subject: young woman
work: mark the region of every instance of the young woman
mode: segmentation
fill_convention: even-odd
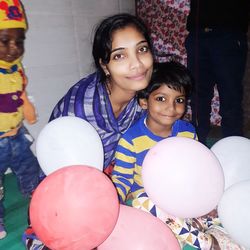
[[[68,90],[65,96],[58,102],[52,113],[50,120],[63,116],[77,116],[87,121],[94,126],[101,138],[104,149],[104,168],[105,172],[110,172],[108,166],[113,162],[114,154],[120,136],[141,116],[143,109],[138,105],[136,95],[137,91],[144,89],[148,84],[150,80],[153,68],[153,59],[150,39],[145,25],[135,16],[128,14],[118,14],[109,17],[103,20],[96,29],[94,39],[92,52],[97,71],[82,79]],[[36,249],[43,250],[48,249],[36,237],[30,225],[25,232],[23,238],[27,249],[32,250]]]
[[[90,123],[95,127],[101,138],[103,144],[105,156],[104,163],[105,170],[113,160],[115,148],[120,137],[140,116],[142,111],[136,100],[136,92],[146,87],[151,77],[153,65],[152,53],[150,40],[147,29],[144,25],[137,17],[127,14],[119,14],[107,18],[100,23],[95,33],[92,52],[97,71],[76,83],[58,103],[54,109],[51,116],[51,120],[63,116],[76,116],[82,118]]]

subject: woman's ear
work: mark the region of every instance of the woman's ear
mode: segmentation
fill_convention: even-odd
[[[108,77],[110,76],[110,73],[106,65],[106,64],[103,63],[101,59],[99,59],[100,66],[101,66],[107,78]]]
[[[146,110],[148,107],[148,103],[146,98],[140,98],[139,101],[139,105],[140,105],[142,109]]]

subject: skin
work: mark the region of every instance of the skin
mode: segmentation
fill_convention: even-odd
[[[0,60],[2,60],[10,63],[14,61],[23,55],[24,51],[24,50],[25,30],[21,28],[13,28],[9,29],[6,29],[0,30]]]
[[[129,102],[135,96],[137,91],[145,88],[148,84],[152,74],[153,66],[153,58],[147,42],[142,34],[133,26],[128,26],[128,27],[115,31],[112,36],[112,49],[109,63],[105,65],[102,63],[102,67],[105,73],[110,75],[108,82],[108,88],[110,92],[110,99],[114,114],[117,118],[119,115]]]
[[[140,103],[143,109],[148,109],[148,115],[146,121],[146,123],[149,128],[154,134],[162,137],[166,137],[170,135],[172,130],[172,126],[176,120],[181,119],[185,112],[186,100],[185,93],[169,88],[166,84],[162,84],[159,88],[155,90],[150,94],[148,99],[140,99]]]

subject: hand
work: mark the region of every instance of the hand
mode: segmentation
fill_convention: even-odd
[[[37,120],[36,113],[35,109],[33,105],[29,100],[27,96],[25,91],[24,91],[21,97],[21,99],[22,99],[24,103],[23,104],[23,112],[25,120],[30,124],[34,124]]]
[[[202,224],[198,219],[194,218],[192,220],[192,226],[202,232],[203,230],[204,232],[204,228]]]
[[[221,250],[221,249],[217,240],[213,235],[211,235],[212,239],[212,243],[211,250]]]
[[[208,218],[206,217],[217,218],[218,216],[218,214],[217,209],[213,209],[212,211],[205,215],[200,218]]]

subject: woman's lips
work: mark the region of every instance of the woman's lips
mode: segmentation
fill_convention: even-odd
[[[134,76],[129,76],[128,78],[132,80],[138,80],[136,81],[140,80],[143,80],[144,79],[146,74],[144,72],[143,74],[139,74]]]

